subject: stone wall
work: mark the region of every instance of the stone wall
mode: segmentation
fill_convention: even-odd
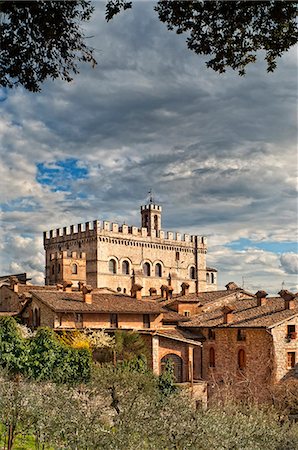
[[[0,289],[0,311],[3,312],[14,311],[18,311],[20,306],[20,302],[19,299],[18,294],[6,286],[1,286]]]
[[[238,390],[260,396],[267,393],[266,389],[274,380],[274,357],[272,341],[272,336],[264,329],[241,329],[245,334],[245,340],[237,340],[238,329],[234,328],[214,328],[215,338],[210,340],[207,327],[200,330],[207,340],[203,343],[202,362],[202,378],[209,381],[210,391],[210,395],[212,395],[212,390],[224,392],[229,387],[234,391]],[[245,364],[243,368],[239,368],[239,351],[244,349],[245,355]],[[215,353],[215,363],[213,368],[210,359],[210,349],[213,348]],[[201,361],[196,360],[195,365],[198,371],[200,370]],[[196,359],[201,358],[199,353],[195,355]]]
[[[292,318],[273,328],[271,331],[273,337],[273,341],[275,357],[275,377],[276,381],[282,380],[291,372],[293,376],[298,376],[298,369],[297,371],[298,363],[298,315],[297,317]],[[292,370],[288,367],[287,360],[287,352],[295,352],[296,356],[296,370]],[[288,339],[288,325],[294,325],[296,330],[296,339]]]

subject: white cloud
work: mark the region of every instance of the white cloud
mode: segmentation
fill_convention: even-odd
[[[221,76],[205,68],[203,60],[187,50],[183,37],[170,32],[157,20],[151,4],[145,3],[118,17],[108,24],[103,20],[104,11],[99,6],[86,34],[95,36],[90,43],[97,49],[98,65],[94,70],[85,66],[71,84],[58,81],[45,83],[41,94],[30,94],[21,89],[10,91],[6,100],[1,103],[5,110],[0,126],[2,163],[0,167],[0,187],[3,205],[1,217],[2,247],[1,273],[18,267],[33,274],[35,280],[43,278],[43,253],[41,235],[43,230],[99,218],[139,223],[138,206],[143,203],[151,186],[164,207],[163,228],[208,235],[210,246],[207,264],[219,267],[221,286],[235,277],[240,284],[244,275],[253,288],[278,289],[283,281],[294,286],[294,257],[288,253],[281,257],[276,253],[250,249],[244,252],[227,249],[224,245],[241,238],[257,241],[293,241],[296,234],[296,171],[297,163],[296,140],[296,55],[294,49],[282,58],[275,73],[267,75],[263,63],[249,67],[246,78],[229,72]],[[88,178],[70,181],[69,192],[54,192],[37,181],[37,163],[43,163],[52,168],[60,161],[69,158],[79,159],[79,166],[88,168]]]
[[[285,272],[289,274],[294,274],[298,275],[298,255],[293,253],[285,253],[280,256],[280,262]]]

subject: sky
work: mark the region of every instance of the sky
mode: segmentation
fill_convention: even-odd
[[[0,186],[1,198],[0,275],[27,272],[33,283],[44,283],[44,253],[42,239],[42,231],[96,219],[140,226],[140,206],[148,201],[148,190],[153,189],[155,201],[163,206],[162,229],[208,236],[207,265],[218,269],[218,285],[221,289],[231,280],[253,292],[262,289],[275,294],[283,287],[294,292],[298,291],[297,220],[297,48],[289,51],[279,60],[276,72],[268,74],[261,53],[258,63],[248,66],[245,78],[230,70],[220,75],[205,66],[206,57],[200,57],[186,48],[185,37],[169,31],[158,19],[152,2],[135,3],[134,7],[106,23],[104,19],[104,3],[96,2],[96,10],[89,24],[84,26],[89,45],[93,46],[98,64],[94,69],[85,64],[70,84],[60,80],[44,82],[41,93],[30,93],[21,88],[0,91]]]

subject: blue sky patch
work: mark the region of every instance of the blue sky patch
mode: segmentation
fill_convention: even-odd
[[[238,239],[240,240],[233,241],[226,245],[226,247],[230,248],[236,251],[245,250],[249,248],[253,248],[271,252],[278,253],[285,253],[292,252],[296,253],[298,250],[298,246],[297,242],[292,241],[254,241],[244,238]]]
[[[18,198],[5,203],[0,204],[0,209],[4,212],[11,212],[15,211],[24,212],[32,212],[38,210],[40,207],[40,205],[33,196],[27,196],[25,197],[20,197]]]
[[[80,160],[71,158],[60,161],[58,161],[51,163],[40,163],[36,165],[38,170],[36,180],[41,184],[49,187],[54,192],[63,191],[67,191],[71,189],[71,186],[74,181],[87,178],[88,174],[87,168],[82,166]]]

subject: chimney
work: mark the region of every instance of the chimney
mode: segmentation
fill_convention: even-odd
[[[185,296],[186,295],[189,293],[189,289],[190,285],[188,283],[184,282],[181,285],[181,295]]]
[[[284,299],[285,303],[285,309],[287,309],[291,310],[295,308],[295,294],[287,290],[282,290],[277,294]]]
[[[231,290],[235,290],[239,288],[237,284],[233,282],[229,282],[225,287],[226,287],[226,289],[230,291]]]
[[[82,291],[84,286],[84,282],[80,281],[78,283],[78,290],[81,291]]]
[[[151,287],[149,290],[150,296],[156,295],[157,293],[157,292],[156,288]]]
[[[269,294],[266,291],[260,290],[258,291],[257,291],[255,295],[256,295],[257,299],[257,306],[261,306],[265,305],[267,301],[266,296]]]
[[[13,291],[17,293],[18,291],[18,281],[19,281],[17,277],[15,276],[10,276],[9,279],[10,283],[10,287]]]
[[[90,285],[85,285],[87,286],[83,286],[82,290],[83,296],[83,301],[88,304],[92,304],[92,286]]]
[[[72,292],[72,284],[74,284],[70,281],[64,281],[63,284],[63,291],[68,292]]]
[[[233,322],[233,317],[234,309],[228,306],[224,306],[226,307],[222,308],[223,316],[223,323],[225,324],[229,324],[229,323]]]
[[[137,299],[138,300],[142,300],[142,295],[141,291],[143,288],[144,287],[138,284],[133,284],[132,288],[131,289],[131,296]]]
[[[168,299],[168,286],[166,285],[162,285],[160,289],[161,289],[161,297],[165,299]]]

